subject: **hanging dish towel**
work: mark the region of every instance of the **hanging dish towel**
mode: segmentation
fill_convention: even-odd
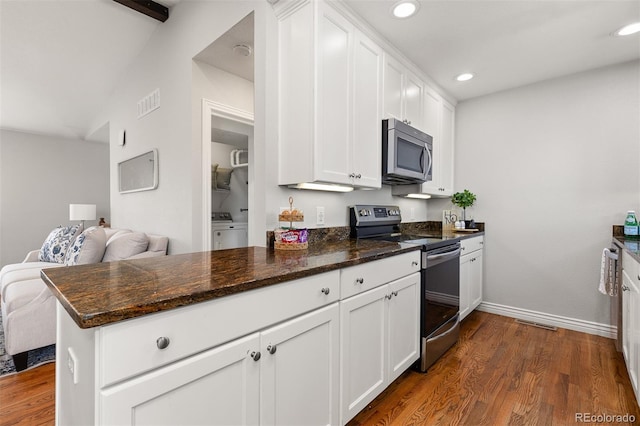
[[[600,276],[599,291],[603,294],[613,296],[617,296],[618,289],[615,280],[615,263],[613,260],[617,259],[617,254],[612,252],[609,248],[604,248],[602,255]]]

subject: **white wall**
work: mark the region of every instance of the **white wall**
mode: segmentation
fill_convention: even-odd
[[[109,197],[109,148],[107,144],[4,130],[0,130],[0,249],[0,266],[22,261],[28,251],[40,248],[44,240],[52,229],[60,225],[69,225],[69,203],[97,204],[97,216],[110,220]],[[97,221],[85,221],[85,226],[97,225]]]
[[[633,62],[552,80],[459,103],[457,109],[455,179],[456,190],[469,189],[479,197],[471,211],[474,217],[486,223],[484,301],[605,324],[609,324],[609,298],[597,292],[602,248],[609,246],[613,224],[622,224],[628,209],[640,210],[640,62]],[[430,201],[430,216],[438,217],[442,209],[452,206],[449,201]]]
[[[205,63],[198,61],[193,61],[193,82],[194,100],[199,106],[202,98],[204,98],[239,109],[243,111],[254,112],[254,84],[250,81]]]

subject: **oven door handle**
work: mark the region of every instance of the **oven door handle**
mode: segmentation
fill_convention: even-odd
[[[461,252],[461,248],[458,248],[452,251],[440,254],[432,255],[428,255],[427,257],[427,261],[442,260],[444,260],[448,258],[452,258],[457,257],[459,256]]]

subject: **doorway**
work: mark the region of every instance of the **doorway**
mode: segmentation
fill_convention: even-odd
[[[231,240],[234,246],[247,244],[252,213],[253,158],[254,82],[253,38],[254,34],[254,14],[250,13],[201,52],[194,57],[194,78],[198,83],[197,91],[202,94],[202,245],[203,249],[226,248]],[[244,229],[243,237],[239,238],[235,234],[222,245],[217,242],[214,248],[213,228],[220,228],[220,216],[212,213],[226,213],[221,221],[235,223],[237,227]]]

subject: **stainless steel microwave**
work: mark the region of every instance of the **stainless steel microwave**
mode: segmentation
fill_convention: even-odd
[[[391,185],[396,185],[422,183],[432,180],[432,165],[433,137],[397,119],[383,119],[382,124],[382,182]]]

